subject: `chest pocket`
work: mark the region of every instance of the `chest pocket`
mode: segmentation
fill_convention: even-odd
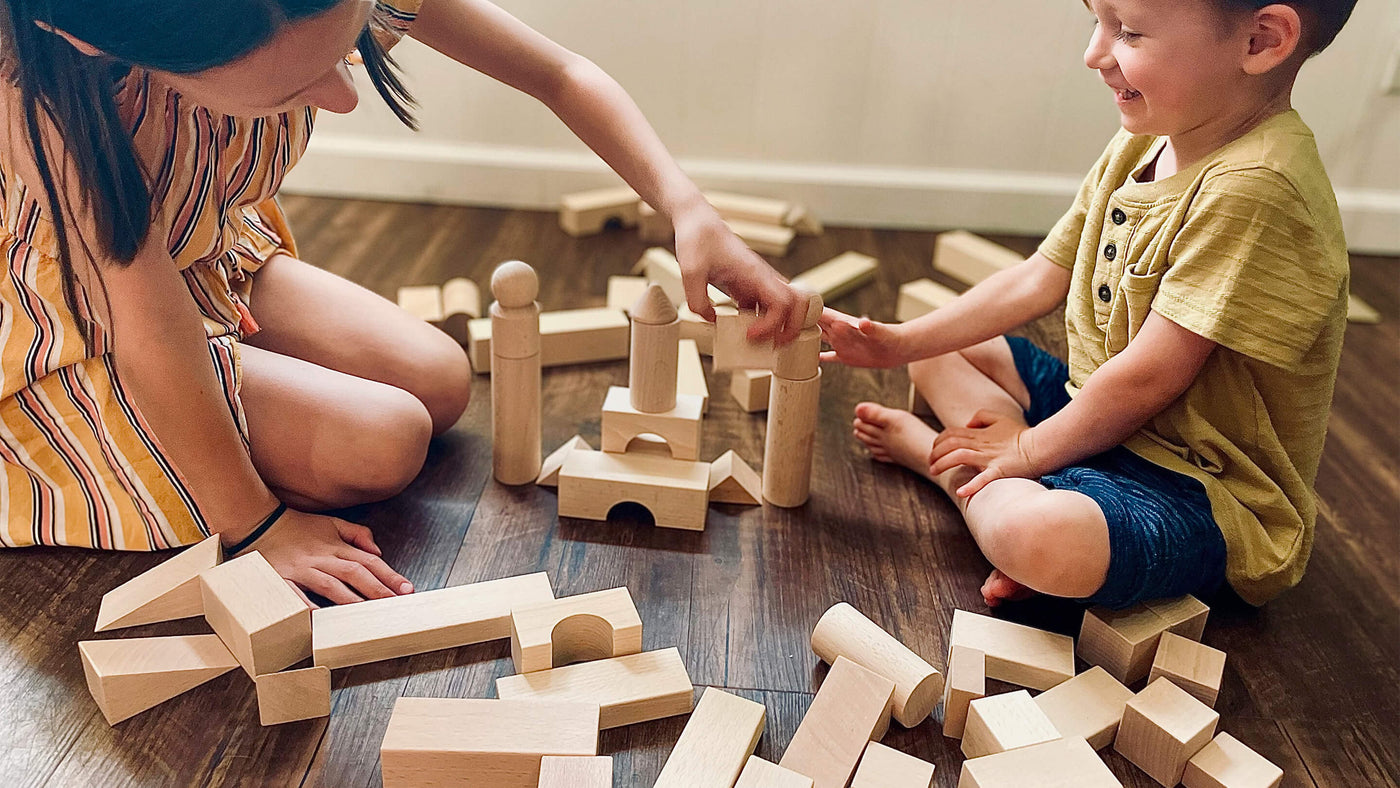
[[[1161,281],[1163,270],[1156,269],[1144,261],[1123,271],[1115,292],[1105,330],[1105,345],[1110,357],[1124,350],[1141,329],[1150,312]]]

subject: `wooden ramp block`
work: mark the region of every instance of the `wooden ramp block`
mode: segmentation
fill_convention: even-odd
[[[1189,761],[1185,770],[1182,783],[1187,788],[1276,788],[1281,784],[1284,774],[1282,769],[1226,733],[1221,733]]]
[[[579,662],[639,653],[642,647],[642,621],[628,589],[623,587],[563,598],[532,605],[514,607],[511,612],[512,656],[517,673],[527,673]]]
[[[629,502],[644,506],[651,514],[657,527],[697,530],[704,530],[708,506],[709,464],[641,454],[612,454],[604,452],[573,451],[569,455],[559,475],[558,515],[605,522],[611,509],[619,503]]]
[[[78,646],[88,687],[95,701],[109,725],[113,725],[175,697],[239,666],[238,662],[217,635],[185,635],[181,636],[90,641],[79,642]]]
[[[1347,317],[1348,322],[1364,324],[1377,324],[1381,322],[1381,314],[1376,308],[1353,294],[1349,294]]]
[[[946,737],[963,738],[970,702],[986,695],[985,654],[979,650],[954,644],[950,650],[947,668],[948,672],[942,702],[944,713],[943,732]]]
[[[731,449],[710,464],[709,499],[712,503],[725,503],[743,505],[762,505],[762,477]]]
[[[1023,255],[979,236],[960,230],[941,233],[936,239],[933,263],[934,268],[970,285],[974,285],[999,272],[1018,265],[1026,259]]]
[[[424,285],[422,286],[408,286],[400,287],[397,292],[397,305],[422,321],[435,324],[441,322],[444,317],[441,286],[435,285]]]
[[[616,309],[592,308],[546,312],[539,314],[540,344],[540,363],[543,368],[627,359],[630,350],[630,323],[624,313]],[[491,370],[491,318],[470,321],[468,328],[470,340],[467,344],[468,354],[475,372],[489,374]]]
[[[254,551],[203,572],[200,576],[204,613],[207,622],[238,660],[250,677],[278,671],[311,655],[311,610],[259,552]]]
[[[1016,692],[990,696],[974,700],[970,704],[961,750],[969,758],[975,758],[1052,741],[1062,737],[1053,724],[1024,689]]]
[[[928,278],[924,278],[906,283],[900,286],[896,306],[896,322],[907,322],[946,306],[958,297],[958,293]]]
[[[599,710],[596,705],[580,703],[556,703],[535,701],[398,697],[379,751],[384,788],[457,788],[535,788],[541,780],[541,760],[546,756],[593,756],[597,754]]]
[[[934,764],[890,748],[872,740],[867,746],[850,788],[930,788],[935,772]]]
[[[1170,788],[1181,782],[1188,761],[1195,756],[1210,742],[1216,730],[1220,715],[1167,680],[1158,679],[1128,702],[1113,748],[1162,785]]]
[[[921,657],[849,604],[842,601],[828,609],[814,627],[810,641],[813,652],[830,665],[839,657],[844,657],[894,682],[895,686],[892,710],[893,718],[906,728],[915,727],[928,717],[942,695],[944,683],[942,674]]]
[[[677,393],[701,398],[701,414],[708,413],[709,397],[709,390],[704,371],[698,344],[695,339],[680,339],[678,347]]]
[[[99,610],[95,631],[99,632],[202,615],[203,603],[198,574],[222,562],[222,548],[219,536],[214,535],[109,591],[103,596]]]
[[[285,723],[329,716],[331,711],[331,678],[330,669],[323,666],[315,666],[310,668],[260,675],[255,680],[261,726],[271,726]]]
[[[1035,697],[1035,702],[1051,721],[1063,737],[1086,739],[1094,749],[1101,750],[1110,745],[1115,737],[1127,703],[1135,694],[1111,676],[1101,667],[1097,666]]]
[[[821,295],[824,302],[829,303],[873,281],[880,264],[876,258],[853,251],[848,251],[826,262],[795,276],[790,283],[795,287],[801,287]]]
[[[626,454],[628,444],[640,435],[653,434],[664,439],[671,450],[672,457],[678,460],[698,460],[703,431],[703,399],[697,396],[676,394],[676,405],[668,410],[656,413],[643,412],[634,407],[629,388],[613,386],[608,390],[602,409],[602,448],[605,453]]]
[[[570,452],[575,450],[592,451],[592,447],[580,436],[576,435],[545,458],[542,464],[541,471],[536,480],[536,484],[542,486],[557,486],[559,473]]]
[[[1084,740],[1066,738],[1047,743],[964,761],[957,788],[1124,788],[1096,753]]]
[[[554,599],[547,575],[543,572],[319,609],[312,612],[314,663],[333,669],[510,637],[510,611],[513,606],[534,604]]]
[[[1149,684],[1162,676],[1167,678],[1207,706],[1214,708],[1223,679],[1226,656],[1224,652],[1166,631],[1162,635],[1149,676]]]
[[[704,692],[653,788],[732,788],[753,752],[764,729],[766,710],[764,705],[709,687]]]
[[[611,756],[545,756],[541,762],[539,788],[612,788],[614,775],[613,760]]]
[[[734,234],[754,251],[767,256],[781,257],[788,255],[797,233],[791,228],[738,219],[727,219],[726,223]]]
[[[955,610],[950,641],[953,645],[963,645],[984,652],[986,659],[986,677],[1038,690],[1046,690],[1072,677],[1075,671],[1074,656],[1074,640],[1066,636],[962,610]]]
[[[600,725],[604,730],[691,712],[694,702],[694,689],[677,648],[661,650],[578,664],[550,670],[498,678],[496,684],[498,697],[508,699],[588,703],[601,707]]]
[[[894,688],[892,681],[842,657],[837,657],[778,765],[812,778],[817,788],[845,788],[869,742],[882,739],[889,726]]]
[[[784,768],[756,756],[750,756],[734,788],[813,788],[814,782],[811,778]]]
[[[639,220],[640,198],[632,189],[625,187],[614,187],[565,195],[562,200],[559,221],[562,230],[573,237],[581,237],[601,233],[611,222],[626,228],[635,227]]]
[[[1085,611],[1077,648],[1079,657],[1092,665],[1101,666],[1122,683],[1131,685],[1148,676],[1162,633],[1170,632],[1192,640],[1200,640],[1210,609],[1193,597],[1187,597],[1148,603],[1124,610],[1095,607]]]
[[[772,381],[772,372],[767,370],[738,369],[732,372],[730,391],[742,410],[749,413],[759,412],[768,410]]]

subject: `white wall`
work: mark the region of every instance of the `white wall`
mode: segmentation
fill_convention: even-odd
[[[1037,233],[1046,231],[1067,205],[1081,179],[1115,129],[1117,115],[1108,92],[1081,61],[1092,19],[1077,0],[503,0],[502,5],[532,25],[603,66],[630,91],[686,168],[702,185],[803,200],[828,222]],[[400,127],[365,83],[361,108],[346,118],[323,113],[310,153],[288,181],[288,189],[306,193],[551,208],[567,192],[617,181],[544,107],[411,41],[395,50],[421,103],[422,133],[415,135]],[[1343,207],[1352,247],[1400,253],[1400,97],[1380,94],[1392,54],[1400,49],[1400,0],[1363,0],[1335,45],[1305,68],[1295,102],[1315,131]]]

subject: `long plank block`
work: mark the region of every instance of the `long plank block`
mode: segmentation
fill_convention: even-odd
[[[800,286],[822,295],[824,303],[829,303],[861,287],[874,279],[879,263],[876,258],[853,251],[848,251],[826,262],[795,276],[792,280],[792,286]]]
[[[882,738],[890,723],[895,683],[843,657],[837,657],[778,765],[812,778],[817,788],[845,788],[869,742]]]
[[[924,278],[900,285],[896,307],[896,321],[901,322],[908,322],[945,306],[957,298],[958,293],[928,278]]]
[[[1073,677],[1075,671],[1073,638],[962,610],[955,610],[950,638],[951,644],[969,647],[985,653],[986,677],[1038,690],[1047,690]]]
[[[605,308],[584,309],[543,312],[539,317],[541,366],[550,367],[627,359],[630,351],[630,322],[622,311]],[[491,318],[481,318],[468,323],[469,340],[467,347],[473,368],[477,373],[489,373],[491,362]]]
[[[1055,741],[964,761],[957,788],[1124,788],[1093,749],[1082,739],[1060,739]]]
[[[653,788],[732,788],[757,745],[764,728],[766,713],[765,706],[709,686],[704,692]]]
[[[546,573],[537,573],[315,610],[312,616],[314,664],[338,668],[510,637],[511,631],[510,607],[546,602],[554,598]]]
[[[612,788],[614,773],[613,760],[611,756],[545,756],[541,763],[539,788]]]
[[[1026,258],[1016,252],[989,240],[965,231],[959,230],[941,233],[936,239],[933,264],[936,269],[970,285],[979,283],[994,274],[1020,264]]]
[[[222,562],[222,549],[219,535],[214,535],[109,591],[103,596],[99,610],[95,631],[99,632],[202,615],[203,605],[198,574]]]
[[[535,700],[597,704],[601,709],[600,724],[603,730],[686,713],[692,710],[694,702],[694,688],[677,648],[661,650],[578,664],[549,670],[497,678],[497,695],[503,699]]]

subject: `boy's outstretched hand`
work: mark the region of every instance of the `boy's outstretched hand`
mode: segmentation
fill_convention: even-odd
[[[821,354],[821,360],[835,362],[858,367],[889,368],[908,362],[899,351],[899,336],[894,325],[876,322],[867,318],[858,318],[827,307],[821,316],[820,323],[824,340],[832,349]]]
[[[749,332],[750,339],[759,340],[771,337],[779,345],[791,343],[801,331],[808,303],[762,259],[736,236],[712,209],[706,207],[705,212],[678,217],[675,222],[677,260],[681,266],[687,301],[692,311],[711,322],[716,318],[707,293],[707,284],[713,284],[731,297],[743,308],[758,308],[761,315]]]
[[[945,428],[934,441],[929,457],[931,474],[937,475],[960,466],[967,466],[978,472],[975,476],[957,489],[956,494],[962,498],[969,498],[995,480],[1003,478],[1037,478],[1043,474],[1034,459],[1032,430],[1019,420],[1005,414],[991,411],[978,411],[964,428]]]

